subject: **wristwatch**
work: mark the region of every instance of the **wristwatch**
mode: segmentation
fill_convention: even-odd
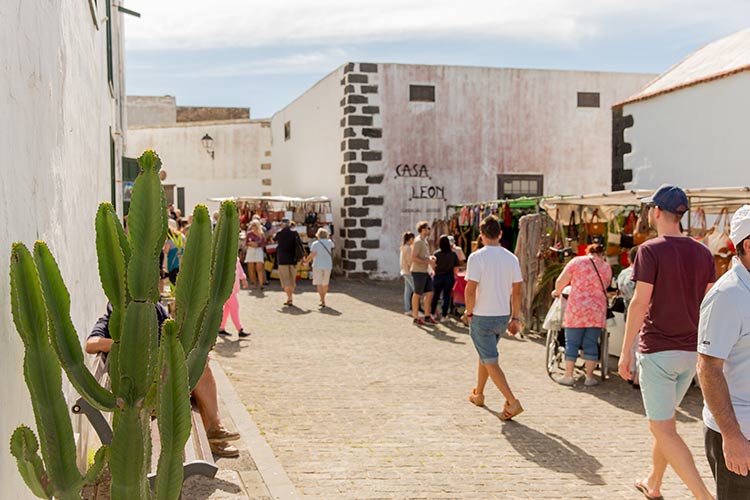
[[[510,320],[511,322],[513,321],[517,321],[521,322],[522,321],[521,318],[516,317],[512,317]]]

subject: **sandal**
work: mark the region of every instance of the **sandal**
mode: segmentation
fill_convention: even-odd
[[[510,420],[518,415],[524,411],[519,400],[517,400],[515,404],[511,405],[506,401],[502,414],[499,416],[500,420],[505,421]]]
[[[640,492],[644,495],[647,500],[664,500],[663,496],[659,496],[655,497],[649,495],[648,492],[648,488],[646,484],[645,484],[641,481],[637,481],[634,483],[634,487]]]

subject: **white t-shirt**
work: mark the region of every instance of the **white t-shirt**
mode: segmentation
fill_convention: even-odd
[[[511,302],[512,284],[522,282],[523,280],[519,262],[516,256],[504,248],[499,246],[486,246],[469,255],[467,266],[466,279],[478,283],[475,306],[472,313],[478,316],[508,316],[511,312]]]
[[[750,274],[736,258],[732,269],[719,279],[706,296],[701,305],[697,349],[699,353],[725,360],[723,370],[728,387],[733,408],[742,432],[746,439],[750,439]],[[708,406],[704,404],[703,419],[706,426],[717,432],[721,432],[717,423]]]

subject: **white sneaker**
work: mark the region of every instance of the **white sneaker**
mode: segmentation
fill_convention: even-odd
[[[575,383],[575,381],[573,377],[569,377],[563,376],[555,380],[555,382],[561,385],[572,387]]]
[[[598,385],[599,383],[599,381],[595,378],[588,378],[588,376],[585,380],[584,385],[585,386],[589,387]]]

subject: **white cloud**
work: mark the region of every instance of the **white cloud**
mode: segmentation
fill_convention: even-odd
[[[143,18],[130,20],[127,25],[126,37],[128,49],[192,49],[226,47],[259,47],[273,45],[346,43],[448,37],[472,37],[508,39],[555,45],[562,44],[574,46],[602,35],[613,29],[624,29],[617,22],[618,17],[669,20],[671,28],[681,23],[716,15],[717,10],[726,12],[729,19],[736,18],[738,9],[748,12],[748,7],[736,0],[699,0],[691,3],[690,8],[676,0],[594,0],[465,0],[461,2],[454,0],[348,0],[216,0],[212,2],[192,0],[123,0],[126,6],[143,14]],[[733,11],[717,3],[731,4]]]

